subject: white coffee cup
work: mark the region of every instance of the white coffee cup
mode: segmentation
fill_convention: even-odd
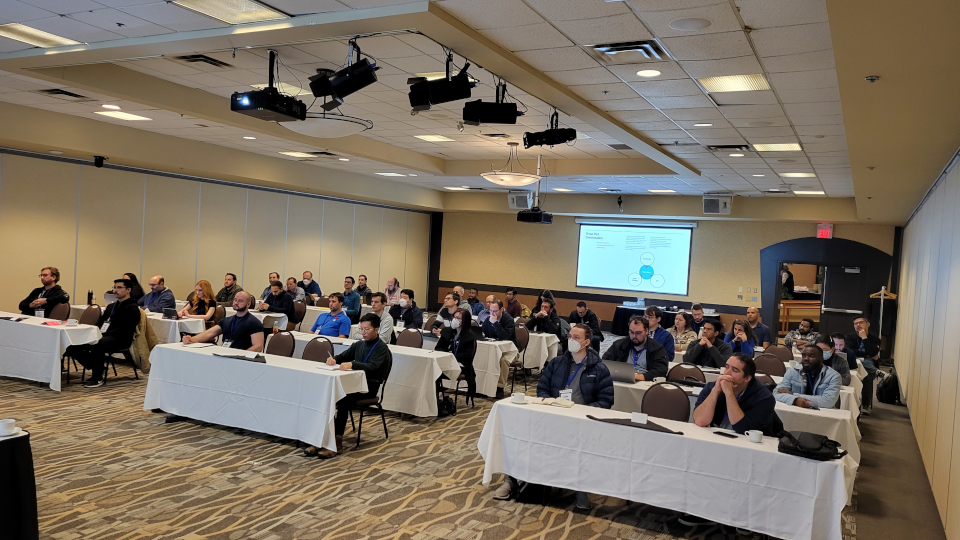
[[[15,430],[15,419],[2,419],[0,422],[0,435],[8,435],[12,434]]]
[[[751,442],[756,443],[761,443],[763,440],[763,432],[759,430],[750,430],[745,432]]]
[[[666,377],[655,377],[654,379],[653,377],[653,382],[657,382],[657,383],[666,381]]]
[[[525,393],[516,392],[511,395],[511,401],[514,403],[525,403],[526,397]]]
[[[76,319],[68,319],[66,322],[67,326],[74,326],[78,325],[78,320]]]

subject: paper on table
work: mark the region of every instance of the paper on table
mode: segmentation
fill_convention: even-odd
[[[317,368],[323,370],[332,371],[339,370],[341,366],[337,365],[330,365],[323,363],[324,364],[319,364],[318,363]]]
[[[215,344],[211,343],[199,342],[201,343],[196,343],[184,344],[183,347],[192,348],[200,348],[214,346],[214,345]]]

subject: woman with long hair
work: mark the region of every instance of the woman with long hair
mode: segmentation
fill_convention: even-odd
[[[145,294],[135,274],[131,273],[124,273],[122,277],[130,280],[132,284],[130,296],[135,302],[140,300]],[[105,299],[107,294],[112,295],[113,293],[112,289],[103,294]]]
[[[180,318],[188,318],[201,319],[205,321],[205,328],[210,329],[214,324],[214,316],[218,304],[212,286],[208,280],[201,280],[196,284],[193,296],[190,302],[179,313]]]
[[[745,320],[738,319],[733,322],[730,332],[725,336],[724,341],[730,345],[734,353],[742,353],[752,357],[756,343],[756,338],[748,322]]]
[[[435,350],[453,353],[457,360],[462,365],[462,372],[467,383],[467,400],[473,399],[476,393],[476,375],[473,364],[474,359],[477,349],[477,341],[476,336],[472,330],[472,318],[470,310],[458,308],[454,313],[450,326],[442,328]]]
[[[676,315],[674,326],[667,330],[674,339],[675,345],[677,351],[685,351],[690,342],[698,341],[697,333],[693,331],[693,318],[691,314],[686,312],[681,312]]]

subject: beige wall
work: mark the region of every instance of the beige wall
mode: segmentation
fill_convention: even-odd
[[[958,392],[960,367],[960,351],[955,338],[960,332],[960,321],[947,311],[960,300],[960,220],[956,216],[956,209],[960,201],[960,167],[954,167],[945,180],[939,185],[904,231],[896,346],[894,354],[900,385],[910,411],[910,417],[948,539],[960,539],[960,441],[955,441],[960,433],[960,421]]]
[[[620,294],[628,296],[648,296],[637,292],[576,287],[579,226],[573,217],[556,216],[552,225],[538,225],[518,223],[514,214],[444,213],[440,280],[606,294]],[[692,238],[689,296],[658,296],[665,299],[742,306],[760,305],[760,249],[785,240],[816,236],[816,224],[791,222],[699,221]],[[859,241],[892,254],[894,226],[850,224],[835,225],[835,237]],[[746,288],[756,288],[758,292],[747,295]],[[738,294],[744,294],[744,301],[737,300]],[[738,292],[738,287],[744,287],[744,293]],[[749,301],[755,294],[757,302]]]
[[[258,293],[266,286],[269,271],[299,278],[304,270],[311,270],[325,292],[341,291],[344,275],[366,273],[373,288],[382,290],[388,272],[418,292],[426,290],[430,216],[425,214],[153,175],[105,169],[0,153],[0,252],[7,255],[0,269],[0,281],[9,285],[0,290],[0,311],[12,311],[37,283],[40,267],[55,265],[62,271],[60,284],[76,301],[85,302],[87,289],[93,289],[99,298],[123,272],[135,272],[143,283],[153,274],[162,274],[179,300],[185,298],[199,278],[209,280],[218,291],[226,272],[236,273],[245,289]]]

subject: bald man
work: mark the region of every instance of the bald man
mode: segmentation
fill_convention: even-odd
[[[142,297],[137,303],[139,307],[152,312],[162,313],[164,309],[176,309],[176,303],[175,296],[169,288],[166,288],[163,276],[159,275],[155,275],[149,279],[149,285],[151,292]]]
[[[753,331],[757,345],[767,348],[771,345],[772,339],[771,330],[760,321],[760,316],[759,309],[755,307],[749,307],[747,310],[747,320]]]

